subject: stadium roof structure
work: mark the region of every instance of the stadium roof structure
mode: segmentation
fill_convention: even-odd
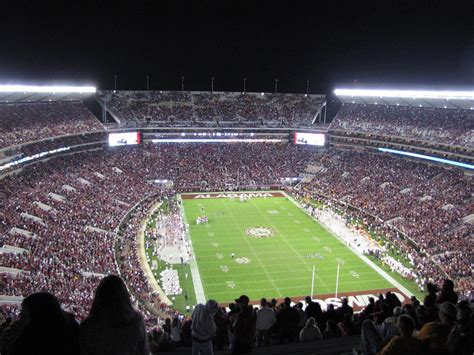
[[[470,91],[457,91],[441,90],[437,91],[423,90],[398,90],[376,89],[337,89],[333,93],[344,103],[355,103],[362,104],[385,105],[421,107],[443,108],[454,109],[469,109],[474,110],[474,90]]]
[[[16,85],[0,85],[0,104],[11,103],[41,102],[62,101],[79,101],[95,94],[97,88],[89,86],[38,86]]]

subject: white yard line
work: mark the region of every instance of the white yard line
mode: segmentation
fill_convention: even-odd
[[[299,253],[288,241],[284,234],[280,231],[279,235],[280,234],[283,238],[285,242],[293,251],[296,255],[303,263],[308,268],[309,272],[312,272],[312,267],[317,263],[312,263],[308,264],[308,263]],[[253,203],[252,199],[250,199],[251,202],[267,221],[267,222],[273,226],[273,224],[271,220],[267,217],[265,213],[263,213],[259,207]],[[328,292],[332,292],[329,288],[319,276],[319,272],[315,273],[317,279],[321,282],[322,286],[324,286]],[[317,267],[316,269],[318,271],[319,271]]]
[[[349,246],[346,247],[350,250],[369,266],[386,280],[401,291],[407,296],[410,297],[414,295],[407,289],[392,277],[383,270],[364,255],[358,251],[354,249]],[[315,218],[308,213],[301,205],[285,192],[283,193],[290,201],[301,209],[309,216],[313,219],[317,221],[324,229],[334,236],[339,240],[345,245],[346,245],[344,241],[341,237],[334,233],[330,230],[323,224]]]
[[[190,268],[196,299],[196,303],[202,303],[202,304],[206,303],[206,299],[203,286],[202,281],[196,259],[196,255],[194,251],[189,229],[185,227],[186,231],[186,237],[189,243],[189,247],[193,256],[190,261]],[[180,195],[178,195],[177,198],[180,203],[179,204],[180,210],[182,214],[185,225],[187,225],[187,222],[182,200]]]
[[[267,276],[269,280],[277,291],[280,297],[284,297],[281,292],[279,288],[276,285],[273,279],[268,272],[259,258],[257,254],[252,246],[246,238],[245,234],[243,238],[251,250],[255,257],[259,263],[262,269],[265,273]],[[237,220],[231,211],[228,207],[226,203],[224,203],[224,208],[228,211],[235,223],[238,229],[240,226]]]

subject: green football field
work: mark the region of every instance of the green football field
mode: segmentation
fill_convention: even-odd
[[[262,298],[303,297],[311,293],[312,270],[316,265],[314,296],[335,294],[336,286],[337,263],[340,263],[339,285],[338,292],[355,292],[390,288],[394,287],[350,250],[340,241],[286,197],[268,197],[266,198],[252,198],[245,202],[223,198],[183,199],[183,204],[201,280],[206,298],[213,298],[222,303],[229,302],[241,294],[247,294],[252,301]],[[203,215],[208,216],[209,220],[207,224],[196,224],[196,218]]]

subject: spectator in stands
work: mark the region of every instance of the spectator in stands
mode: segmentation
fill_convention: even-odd
[[[239,354],[250,353],[252,350],[252,345],[254,340],[255,328],[255,319],[253,309],[253,307],[249,305],[249,298],[245,295],[241,295],[238,299],[234,299],[239,309],[233,328],[232,354]]]
[[[437,295],[437,290],[438,292],[437,286],[432,283],[427,283],[426,288],[428,293],[429,294],[425,296],[423,303],[426,309],[425,318],[427,322],[431,322],[436,320],[438,316],[438,311],[436,307],[437,300],[438,296]]]
[[[178,318],[176,317],[174,317],[170,328],[170,340],[176,345],[180,345],[181,341],[181,324]]]
[[[274,311],[270,308],[268,308],[266,299],[262,298],[260,302],[260,308],[257,312],[256,317],[257,344],[258,348],[262,346],[263,341],[267,347],[270,343],[271,329],[276,322],[276,316]]]
[[[322,325],[322,320],[323,322],[322,315],[322,311],[321,307],[318,302],[313,302],[311,297],[307,296],[305,299],[306,305],[305,312],[308,318],[312,318],[311,317],[315,319],[318,326]]]
[[[413,332],[415,328],[415,322],[410,316],[406,315],[399,315],[397,322],[397,327],[399,335],[395,335],[391,337],[387,344],[383,346],[382,350],[380,351],[380,355],[417,354],[421,353],[421,342],[417,338],[413,336]]]
[[[353,314],[353,308],[348,305],[348,299],[344,297],[344,298],[341,299],[341,306],[337,308],[338,320],[341,321],[344,319],[344,316],[347,312],[351,317]]]
[[[288,297],[286,297],[282,306],[276,317],[277,319],[277,324],[279,331],[280,343],[284,343],[287,339],[291,343],[296,333],[297,327],[299,320],[299,316],[297,310],[291,306],[291,299]]]
[[[450,333],[448,337],[447,344],[447,348],[451,354],[462,355],[470,355],[474,353],[474,322],[472,318],[472,312],[468,302],[467,301],[463,301],[459,303],[458,307],[457,324],[453,328]]]
[[[110,275],[102,279],[96,290],[89,316],[80,324],[80,336],[81,354],[144,354],[148,355],[149,351],[148,338],[146,332],[144,320],[140,312],[133,309],[128,291],[124,283],[120,277],[115,275]]]
[[[22,305],[20,319],[9,326],[2,334],[0,349],[0,354],[79,354],[78,330],[79,330],[77,323],[72,315],[63,311],[57,298],[51,294],[46,292],[39,292],[30,295],[23,300]]]
[[[320,330],[316,324],[315,318],[311,317],[306,321],[306,323],[302,330],[299,333],[299,340],[302,342],[314,341],[322,338],[322,336]]]
[[[215,300],[209,299],[205,305],[199,303],[195,308],[192,317],[192,323],[193,355],[212,355],[213,353],[212,339],[216,334],[216,325],[213,318],[214,314],[218,311],[219,305]]]
[[[439,304],[446,302],[450,302],[454,304],[457,304],[458,300],[458,296],[457,294],[454,290],[454,284],[452,280],[446,279],[443,283],[437,302]]]
[[[340,328],[339,328],[334,320],[329,319],[328,321],[327,319],[326,327],[323,333],[323,338],[329,338],[340,337],[341,335],[341,333]]]
[[[223,350],[225,344],[228,343],[228,322],[226,318],[226,311],[223,307],[218,310],[214,316],[214,320],[216,325],[216,335],[214,339],[214,345],[216,349],[220,351]]]
[[[299,319],[297,327],[297,334],[298,332],[298,335],[305,325],[307,320],[307,316],[305,312],[303,310],[303,304],[302,302],[298,302],[295,306],[295,310],[296,309],[298,313]]]
[[[431,322],[424,325],[417,335],[418,339],[425,343],[431,352],[440,352],[445,350],[448,336],[456,322],[457,316],[457,310],[454,304],[447,302],[440,304],[439,315],[440,322]]]
[[[344,313],[343,320],[343,321],[338,324],[342,336],[349,336],[354,334],[354,324],[352,321],[352,315],[349,313]]]

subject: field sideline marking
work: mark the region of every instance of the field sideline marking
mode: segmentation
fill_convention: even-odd
[[[245,232],[241,232],[241,235],[243,235],[245,241],[258,261],[261,266],[263,270],[266,274],[270,282],[272,283],[280,297],[284,297],[281,292],[279,288],[276,285],[274,280],[270,276],[270,275],[261,261],[258,256],[254,249],[250,243],[247,239],[245,234],[243,233]],[[239,229],[241,228],[241,227],[237,220],[230,209],[228,207],[226,203],[228,201],[224,201],[224,205],[225,208],[229,213]]]
[[[316,265],[314,264],[312,265],[307,263],[307,262],[292,245],[288,241],[284,234],[277,228],[276,229],[278,230],[285,241],[285,242],[293,251],[299,259],[303,261],[303,263],[307,266],[309,271],[313,270],[312,269],[311,266]],[[250,198],[250,201],[256,208],[264,217],[267,221],[269,223],[273,226],[275,226],[274,225],[267,216],[263,213],[262,212],[258,205],[256,205]],[[332,292],[329,288],[319,276],[318,273],[315,273],[317,279],[319,279],[322,284],[327,290],[328,292]]]
[[[355,254],[363,261],[380,275],[390,283],[404,293],[409,298],[414,295],[407,289],[397,281],[369,259],[366,256],[349,246],[346,247]],[[323,228],[340,241],[345,245],[346,245],[344,240],[336,234],[326,228],[326,226],[318,221],[317,219],[312,216],[296,201],[289,195],[284,191],[282,191],[285,196],[294,204],[306,213],[309,217],[318,222]]]
[[[186,227],[188,225],[184,208],[184,202],[181,198],[181,195],[178,195],[179,204],[180,210],[182,214],[185,226],[186,236],[189,242],[189,247],[193,256],[189,262],[194,289],[197,304],[200,303],[205,304],[206,299],[202,282],[198,266],[197,264],[196,255],[194,251],[193,244],[190,233],[189,228]]]

